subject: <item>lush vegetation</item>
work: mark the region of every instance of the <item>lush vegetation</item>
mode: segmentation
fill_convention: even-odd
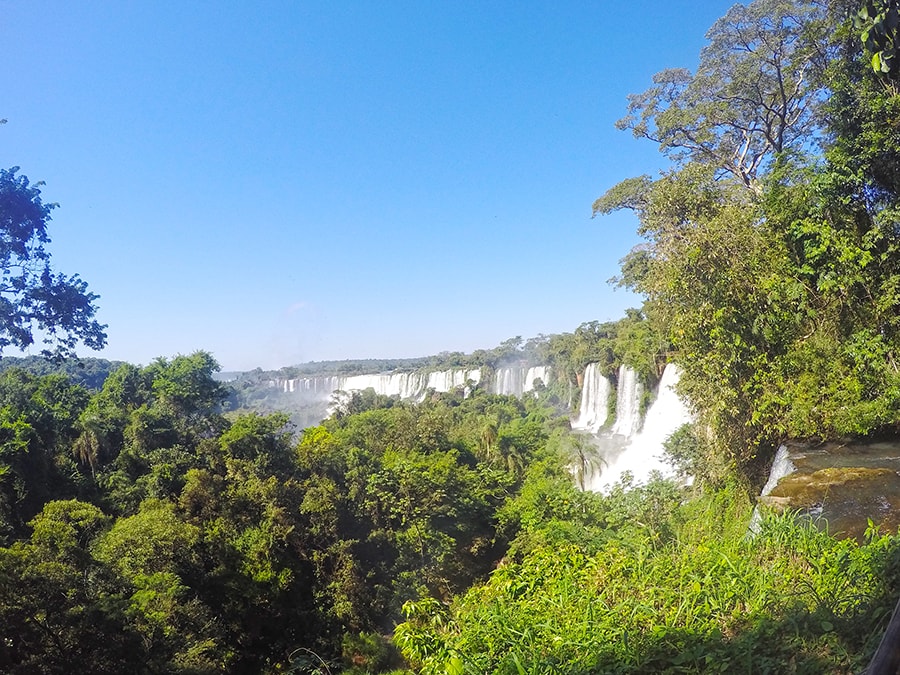
[[[35,376],[13,368],[0,374],[0,626],[0,671],[13,673],[234,672],[374,673],[406,668],[425,673],[732,672],[848,672],[868,659],[900,586],[900,539],[872,533],[866,545],[836,540],[788,518],[768,518],[755,539],[745,537],[750,505],[745,492],[731,485],[694,493],[666,482],[600,495],[579,490],[570,470],[591,462],[590,451],[568,434],[568,420],[534,399],[446,393],[414,405],[364,392],[356,394],[331,419],[296,436],[283,415],[222,417],[219,406],[227,392],[212,376],[216,365],[207,353],[158,360],[144,368],[124,364],[93,394],[59,375]]]
[[[499,367],[523,360],[552,366],[557,380],[525,400],[462,391],[429,395],[418,405],[358,391],[323,423],[298,431],[284,414],[224,414],[230,390],[214,377],[219,366],[206,352],[91,372],[91,380],[12,367],[0,370],[0,671],[11,673],[303,673],[542,674],[727,672],[849,673],[865,667],[900,591],[900,537],[871,528],[864,541],[838,540],[792,515],[765,515],[751,533],[748,488],[779,439],[894,433],[900,420],[900,248],[900,139],[896,2],[759,1],[733,7],[711,30],[697,71],[667,70],[631,102],[621,126],[658,144],[673,166],[658,177],[628,178],[595,202],[596,213],[627,207],[637,212],[646,243],[625,258],[619,282],[646,295],[646,304],[615,323],[586,323],[570,334],[510,339],[495,349],[409,361],[314,364],[283,371],[281,377],[405,368]],[[660,480],[636,487],[627,480],[607,496],[580,490],[590,472],[603,469],[585,436],[572,436],[564,406],[589,362],[610,376],[624,363],[652,383],[668,359],[683,366],[682,389],[700,414],[668,441],[673,461],[697,479],[691,488]],[[26,179],[9,170],[0,176],[0,213],[12,238],[0,268],[25,272],[5,276],[9,321],[0,327],[0,346],[30,343],[32,325],[45,328],[63,353],[79,340],[98,347],[105,340],[84,282],[51,274],[43,247],[49,209]],[[239,380],[234,391],[250,391],[268,376],[256,371]]]
[[[205,353],[154,362],[145,368],[121,365],[94,394],[58,375],[39,377],[12,368],[0,374],[0,535],[6,547],[0,550],[0,670],[7,672],[258,672],[298,668],[312,652],[336,663],[344,650],[350,663],[358,650],[376,649],[388,663],[392,653],[386,640],[406,601],[432,597],[448,599],[486,577],[504,555],[515,528],[500,518],[501,507],[523,487],[525,468],[543,459],[559,481],[569,481],[557,454],[566,421],[534,403],[479,394],[464,400],[460,393],[438,396],[416,407],[367,393],[354,396],[341,413],[296,438],[284,415],[247,415],[228,421],[219,412],[227,391],[212,376],[217,364]]]
[[[56,204],[43,202],[39,183],[31,183],[27,177],[18,173],[18,166],[10,169],[0,169],[0,353],[7,347],[26,349],[33,345],[36,337],[44,345],[43,354],[61,357],[73,355],[75,346],[80,342],[93,349],[101,349],[106,343],[105,327],[95,319],[97,295],[87,291],[87,285],[78,275],[68,276],[53,271],[47,246],[51,241],[46,227]]]
[[[510,557],[485,584],[473,588],[449,607],[430,599],[405,605],[406,622],[397,627],[395,639],[403,652],[423,673],[591,674],[596,673],[861,673],[876,645],[900,587],[900,540],[871,532],[866,545],[831,538],[809,523],[799,523],[790,515],[765,518],[756,537],[746,537],[750,506],[740,492],[729,488],[683,503],[683,494],[664,482],[587,501],[576,537],[562,525],[571,525],[573,516],[541,521],[522,530],[526,551]],[[509,504],[514,511],[529,497],[525,494]]]
[[[63,374],[72,382],[80,385],[90,390],[99,390],[109,375],[124,363],[98,358],[49,359],[42,357],[34,356],[22,357],[4,356],[0,361],[0,372],[12,369],[19,369],[35,375]]]
[[[758,0],[746,7],[737,5],[711,29],[696,74],[678,68],[657,74],[652,88],[631,98],[629,114],[619,125],[657,143],[674,165],[655,180],[647,176],[625,180],[594,203],[597,214],[624,207],[636,211],[647,243],[625,258],[621,281],[646,295],[645,314],[672,348],[671,358],[683,367],[682,389],[697,409],[711,449],[746,474],[761,470],[782,438],[822,438],[892,432],[900,421],[900,381],[897,368],[900,253],[898,246],[898,92],[889,68],[874,70],[867,46],[876,34],[892,39],[879,22],[891,22],[889,11],[860,35],[861,25],[876,15],[873,2],[857,17],[857,3],[785,2],[781,0]]]

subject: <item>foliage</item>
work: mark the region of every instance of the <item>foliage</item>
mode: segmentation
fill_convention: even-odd
[[[658,144],[661,151],[678,163],[703,163],[729,175],[743,185],[757,190],[757,175],[775,155],[806,143],[819,121],[816,112],[822,86],[820,77],[829,51],[824,7],[816,2],[793,2],[782,0],[757,0],[747,5],[736,4],[710,28],[696,74],[680,68],[668,69],[654,76],[654,86],[642,94],[629,96],[629,115],[616,123],[619,128],[632,130],[635,136],[650,139]]]
[[[486,584],[475,587],[451,605],[420,603],[395,632],[399,648],[426,673],[559,673],[794,672],[841,673],[859,669],[874,648],[869,637],[889,616],[896,589],[900,539],[874,534],[866,545],[832,539],[808,523],[799,523],[788,516],[768,517],[761,535],[750,541],[745,536],[747,504],[731,489],[685,504],[667,502],[659,515],[673,527],[669,538],[659,538],[659,530],[631,525],[608,534],[605,542],[590,548],[574,542],[535,547],[519,561],[503,564]],[[605,507],[614,511],[621,507],[613,496]]]
[[[52,272],[50,265],[50,255],[44,246],[50,242],[46,227],[55,204],[43,204],[39,184],[31,184],[25,176],[17,175],[18,167],[0,170],[0,318],[0,352],[6,347],[26,348],[33,344],[35,331],[39,332],[47,354],[62,356],[72,355],[75,345],[80,342],[93,349],[101,349],[106,343],[105,327],[95,320],[96,306],[93,302],[99,297],[87,290],[87,284],[76,275],[70,277]]]
[[[65,375],[72,383],[80,385],[90,390],[95,391],[101,388],[106,378],[124,363],[96,358],[82,358],[58,360],[35,356],[22,357],[4,356],[0,361],[0,372],[15,368],[40,376],[55,374]]]
[[[0,616],[10,636],[0,651],[0,668],[6,672],[63,672],[67,650],[79,672],[264,672],[303,667],[303,655],[318,654],[323,658],[306,669],[338,669],[341,660],[351,672],[373,672],[402,664],[393,647],[379,635],[391,630],[405,602],[433,593],[448,598],[486,576],[504,553],[506,538],[517,532],[508,522],[500,533],[498,509],[521,488],[525,467],[544,452],[551,427],[567,424],[533,401],[477,393],[466,400],[459,394],[438,395],[418,406],[363,395],[347,410],[297,437],[285,414],[221,417],[222,387],[214,378],[215,360],[203,352],[155,361],[145,368],[122,364],[93,395],[57,375],[37,377],[13,368],[0,373],[0,492],[6,548],[0,548]],[[94,631],[82,650],[73,645],[85,631]]]
[[[896,365],[900,249],[896,245],[899,143],[893,120],[899,98],[866,64],[860,41],[851,40],[852,22],[835,4],[758,0],[746,6],[735,5],[710,31],[697,74],[669,70],[657,77],[657,86],[631,99],[630,115],[622,125],[655,142],[676,164],[654,181],[645,176],[624,181],[595,202],[596,214],[625,207],[636,211],[646,243],[623,260],[622,282],[645,295],[644,314],[683,371],[679,389],[697,411],[712,466],[733,467],[757,480],[781,439],[865,435],[892,430],[900,420],[900,382]]]
[[[891,0],[866,0],[856,16],[855,27],[861,31],[861,41],[871,54],[871,64],[874,72],[896,81],[900,73],[900,61],[898,61],[898,27],[900,27],[900,8],[896,2]]]
[[[315,364],[282,371],[283,378],[329,368],[350,373],[401,367],[483,367],[486,373],[512,363],[547,363],[557,379],[523,400],[484,392],[433,394],[417,405],[365,392],[349,396],[328,420],[297,433],[286,414],[222,414],[229,393],[216,377],[217,363],[205,352],[115,369],[93,393],[61,376],[7,369],[0,376],[0,671],[13,673],[211,673],[244,672],[375,673],[406,666],[419,673],[853,672],[862,669],[900,591],[900,538],[870,530],[864,543],[836,539],[790,514],[765,516],[759,534],[749,537],[747,486],[778,439],[887,432],[900,423],[898,222],[900,186],[900,97],[873,70],[849,21],[818,3],[758,0],[734,8],[712,28],[696,74],[667,70],[632,105],[623,126],[657,142],[675,164],[659,176],[625,180],[594,203],[597,213],[625,207],[637,212],[646,242],[623,261],[621,283],[646,295],[645,305],[615,322],[582,324],[572,333],[506,341],[494,349],[414,361]],[[571,436],[566,408],[590,362],[613,380],[623,364],[652,385],[669,358],[682,365],[682,388],[699,412],[698,422],[673,434],[666,447],[674,464],[697,479],[690,489],[660,479],[637,487],[627,474],[606,496],[583,490],[602,465],[587,437]],[[33,186],[12,171],[2,175],[33,213],[30,274],[46,263],[46,207]],[[47,272],[50,286],[68,284],[86,305],[61,348],[71,348],[74,337],[103,341],[85,287]],[[258,370],[237,380],[235,398],[268,387],[268,375]]]

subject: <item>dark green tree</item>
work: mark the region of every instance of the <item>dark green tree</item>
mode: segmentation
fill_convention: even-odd
[[[0,354],[5,347],[27,348],[35,342],[35,333],[40,334],[46,355],[71,356],[79,341],[92,349],[100,349],[106,345],[105,327],[95,319],[97,295],[87,291],[87,285],[77,274],[70,277],[52,271],[46,245],[51,242],[46,227],[55,204],[43,204],[39,184],[33,184],[15,168],[0,171]]]

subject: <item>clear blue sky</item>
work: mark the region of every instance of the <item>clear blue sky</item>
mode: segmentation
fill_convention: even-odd
[[[640,300],[607,284],[622,256],[637,242],[634,220],[624,214],[591,220],[591,202],[620,179],[656,171],[665,164],[654,146],[613,128],[625,111],[627,94],[644,90],[655,72],[667,67],[695,67],[706,29],[731,6],[729,2],[399,2],[122,0],[89,2],[0,1],[0,43],[4,47],[0,101],[2,166],[18,166],[32,181],[44,180],[44,200],[60,203],[49,228],[56,270],[80,274],[101,297],[99,317],[108,326],[109,348],[95,355],[139,363],[205,348],[227,369],[273,368],[308,360],[414,356],[491,347],[512,336],[571,331],[584,321],[615,319]]]

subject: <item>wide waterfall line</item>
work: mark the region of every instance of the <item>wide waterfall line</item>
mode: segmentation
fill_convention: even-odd
[[[284,394],[295,394],[305,399],[326,401],[337,391],[351,392],[372,389],[379,395],[396,396],[402,399],[420,399],[430,389],[439,392],[448,392],[456,388],[465,386],[469,383],[478,384],[481,379],[481,369],[453,369],[443,371],[356,375],[348,376],[322,376],[285,379],[279,383]]]

